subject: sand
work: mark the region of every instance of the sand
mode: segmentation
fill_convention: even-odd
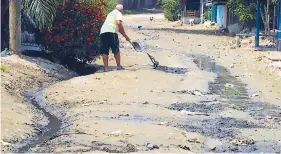
[[[110,72],[100,73],[76,77],[50,85],[38,93],[36,99],[47,111],[61,119],[63,123],[60,130],[54,138],[45,143],[31,149],[32,152],[123,152],[139,153],[166,152],[172,153],[229,152],[280,152],[280,118],[276,115],[266,115],[259,120],[251,108],[243,110],[233,108],[234,104],[213,93],[209,93],[208,83],[215,81],[217,74],[204,70],[199,69],[190,56],[199,54],[211,57],[220,65],[228,69],[232,76],[236,76],[238,80],[246,84],[246,88],[252,101],[257,101],[261,106],[272,105],[280,113],[281,94],[281,82],[278,70],[271,65],[270,57],[281,57],[281,53],[273,52],[252,51],[244,48],[231,49],[229,43],[233,38],[217,35],[208,31],[216,29],[216,27],[197,26],[183,26],[173,27],[174,23],[165,21],[162,14],[151,14],[147,15],[132,15],[123,17],[127,28],[127,32],[133,41],[139,41],[144,50],[150,53],[163,66],[183,68],[188,71],[182,74],[170,73],[153,69],[150,60],[144,52],[135,52],[120,35],[122,64],[126,70],[117,72],[113,55],[110,55]],[[103,62],[99,59],[93,64],[101,66]],[[155,21],[149,22],[149,16],[154,16]],[[25,110],[27,117],[35,116]],[[140,25],[143,26],[140,30],[136,27]],[[9,128],[12,124],[4,124]],[[188,93],[178,93],[184,90]],[[256,59],[262,56],[262,60]],[[22,129],[28,132],[32,130]],[[269,108],[270,112],[275,109]],[[258,95],[252,98],[253,94]]]

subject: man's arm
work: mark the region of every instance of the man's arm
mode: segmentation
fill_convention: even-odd
[[[130,41],[130,39],[125,32],[124,28],[122,24],[122,21],[121,20],[117,20],[116,22],[119,29],[119,32],[125,37],[127,41]]]

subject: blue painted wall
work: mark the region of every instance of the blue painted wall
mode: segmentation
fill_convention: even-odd
[[[217,24],[222,25],[223,25],[223,9],[222,5],[218,5],[217,8]]]

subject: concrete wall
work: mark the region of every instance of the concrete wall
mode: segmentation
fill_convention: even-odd
[[[140,8],[138,9],[147,8],[152,8],[156,6],[157,2],[157,0],[118,0],[116,1],[120,4],[123,4],[126,10],[127,9],[131,9]]]

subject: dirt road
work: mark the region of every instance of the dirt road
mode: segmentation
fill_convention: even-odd
[[[24,149],[23,151],[39,152],[163,152],[277,152],[281,153],[281,93],[281,80],[278,70],[272,66],[269,59],[273,57],[281,59],[281,54],[277,52],[268,52],[252,51],[240,48],[231,50],[228,44],[232,38],[221,36],[203,26],[189,26],[173,27],[174,23],[165,21],[162,14],[152,14],[148,15],[132,15],[124,17],[124,22],[132,39],[139,42],[145,51],[154,56],[161,66],[157,69],[153,69],[150,60],[144,52],[134,52],[125,40],[121,38],[122,63],[126,70],[117,72],[112,54],[109,62],[113,70],[106,73],[98,73],[86,76],[77,77],[57,83],[43,89],[33,91],[34,101],[56,118],[49,117],[49,121],[60,119],[49,127],[59,127],[59,130],[44,143],[38,143]],[[97,60],[96,65],[102,65],[102,60]],[[155,21],[150,21],[149,16],[154,16]],[[138,25],[143,27],[138,29]]]

